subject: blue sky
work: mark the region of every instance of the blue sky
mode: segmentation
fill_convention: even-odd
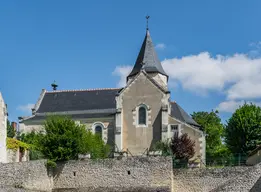
[[[150,32],[159,57],[163,62],[163,66],[170,75],[170,87],[172,94],[172,100],[176,101],[189,113],[202,110],[209,111],[216,108],[220,109],[223,120],[227,119],[235,108],[245,100],[254,102],[259,105],[261,96],[261,80],[259,76],[261,72],[260,48],[261,44],[261,27],[260,22],[261,14],[260,10],[261,0],[212,0],[184,0],[180,1],[172,0],[159,1],[153,0],[141,0],[125,1],[119,0],[107,1],[103,0],[89,1],[48,0],[36,1],[31,0],[21,1],[14,1],[10,0],[0,2],[0,63],[2,71],[0,78],[0,89],[8,106],[10,120],[16,121],[18,116],[29,115],[28,107],[37,101],[42,88],[51,89],[50,85],[55,79],[59,85],[59,89],[75,89],[117,87],[135,61],[145,34],[146,23],[145,18],[146,14],[150,14]]]

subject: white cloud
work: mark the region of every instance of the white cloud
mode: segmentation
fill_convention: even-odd
[[[221,112],[231,112],[231,113],[235,111],[238,107],[243,105],[245,103],[242,101],[237,101],[229,100],[231,101],[226,101],[222,102],[218,105],[217,110]]]
[[[113,72],[113,75],[121,77],[120,78],[120,80],[117,85],[118,87],[122,87],[126,85],[126,78],[131,71],[132,70],[132,66],[128,66],[124,65],[126,66],[117,66]]]
[[[217,92],[225,94],[226,100],[217,107],[224,111],[231,111],[243,101],[241,100],[257,100],[261,99],[261,57],[252,57],[247,54],[236,54],[228,56],[218,55],[212,56],[207,52],[202,52],[198,54],[185,56],[181,58],[177,58],[165,59],[162,63],[164,69],[169,76],[169,86],[173,88],[177,83],[183,87],[183,89],[196,93],[200,93],[205,96],[208,92]],[[116,67],[114,74],[121,76],[119,85],[124,85],[126,76],[133,66],[125,66],[123,67]]]
[[[155,48],[161,50],[165,49],[166,47],[167,46],[163,43],[160,43],[156,45]]]
[[[242,98],[240,95],[241,84],[249,83],[252,87],[256,86],[256,82],[260,79],[259,75],[261,72],[261,59],[251,59],[244,54],[236,54],[232,56],[225,56],[217,55],[216,57],[212,57],[208,52],[203,52],[197,55],[192,55],[180,58],[168,59],[163,61],[162,64],[165,70],[168,71],[170,78],[180,82],[182,84],[183,88],[192,91],[226,91],[228,95],[226,96],[229,98],[238,99]],[[245,96],[249,96],[250,98],[257,97],[261,96],[261,89],[255,91],[258,92],[253,95],[249,95],[245,94]]]
[[[34,107],[34,104],[28,104],[24,105],[21,105],[17,107],[17,110],[22,111],[28,113],[30,113],[32,108]]]
[[[252,58],[256,58],[261,56],[261,41],[257,42],[254,42],[249,44],[249,45],[251,48],[252,49],[248,52],[248,56]]]
[[[241,100],[241,101],[228,100],[228,101],[221,102],[216,109],[221,112],[227,112],[232,113],[241,106],[245,103],[245,101]],[[251,102],[254,104],[258,106],[261,106],[261,102]],[[250,101],[246,102],[248,103],[250,103]]]

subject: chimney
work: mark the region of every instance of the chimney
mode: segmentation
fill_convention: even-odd
[[[16,122],[12,122],[11,125],[11,126],[14,130],[16,133],[17,129],[17,123]]]

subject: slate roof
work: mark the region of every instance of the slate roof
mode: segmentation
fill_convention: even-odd
[[[80,119],[91,118],[108,117],[114,115],[116,112],[116,102],[115,98],[121,89],[116,88],[114,89],[103,89],[81,90],[53,91],[47,92],[44,95],[36,114],[29,118],[25,118],[22,122],[29,120],[32,121],[44,120],[45,118],[44,114],[49,113],[55,112],[59,112],[70,117]],[[171,102],[171,116],[181,121],[196,127],[201,127],[175,102]]]
[[[68,114],[67,116],[71,117],[73,119],[79,119],[94,118],[104,118],[112,116],[116,113],[115,112],[113,113],[103,113],[87,114]],[[24,122],[30,120],[31,121],[42,121],[46,119],[46,116],[42,116],[36,115],[34,116],[33,116],[29,118],[28,119],[28,120],[26,120],[26,119],[21,122]]]
[[[58,91],[46,92],[38,109],[36,113],[58,112],[69,111],[75,111],[92,110],[111,109],[115,109],[116,107],[116,102],[115,97],[118,92],[121,89],[104,89],[82,90],[76,90],[62,91]]]
[[[162,67],[161,63],[159,60],[155,50],[154,47],[149,31],[147,30],[143,43],[138,56],[136,60],[135,64],[131,72],[128,76],[128,77],[136,75],[138,73],[143,69],[148,73],[153,73],[155,72],[160,73],[168,77],[168,75],[167,75]]]
[[[200,127],[200,125],[193,120],[191,116],[186,113],[176,102],[171,102],[171,116],[178,119],[179,120],[188,124],[189,124],[193,126]]]

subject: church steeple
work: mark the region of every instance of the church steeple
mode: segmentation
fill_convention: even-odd
[[[161,63],[159,60],[155,50],[154,47],[150,34],[148,26],[148,22],[149,16],[147,16],[146,19],[147,19],[147,23],[146,34],[142,45],[138,56],[136,60],[135,64],[130,74],[128,75],[127,80],[127,82],[129,78],[134,76],[142,70],[144,70],[148,73],[158,73],[168,78],[168,75],[167,75],[162,67]]]

